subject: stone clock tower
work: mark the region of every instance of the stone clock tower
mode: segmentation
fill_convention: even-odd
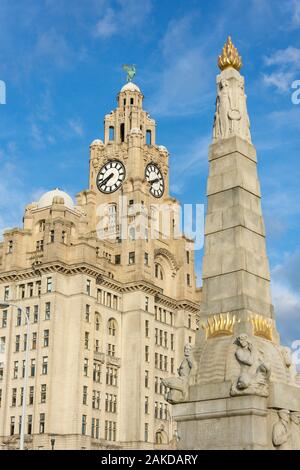
[[[77,203],[66,193],[58,189],[45,193],[39,201],[26,206],[23,227],[6,231],[0,247],[0,298],[8,302],[7,307],[0,315],[0,448],[18,448],[24,375],[24,348],[29,344],[30,369],[26,429],[26,446],[32,449],[49,448],[55,434],[55,449],[134,449],[169,448],[177,445],[176,430],[168,404],[164,400],[166,377],[176,375],[184,345],[193,343],[198,319],[201,290],[196,288],[193,243],[178,231],[179,202],[169,195],[169,155],[166,148],[156,144],[156,123],[143,108],[143,96],[138,86],[128,81],[117,96],[117,108],[104,118],[104,140],[95,139],[90,146],[89,187],[77,194]],[[24,319],[17,306],[30,316],[30,339],[26,337]]]

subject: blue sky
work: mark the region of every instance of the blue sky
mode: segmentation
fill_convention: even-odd
[[[59,186],[73,195],[88,185],[88,155],[90,141],[103,137],[103,116],[116,105],[116,95],[126,79],[121,67],[123,63],[135,63],[138,69],[136,81],[145,95],[144,106],[158,122],[158,143],[167,146],[170,151],[171,192],[183,202],[204,202],[207,171],[207,148],[210,142],[214,110],[216,63],[217,57],[229,33],[243,58],[252,136],[258,152],[264,211],[268,236],[268,247],[273,279],[273,296],[283,340],[288,343],[300,337],[300,244],[299,239],[300,215],[299,194],[300,168],[299,157],[300,105],[291,104],[292,81],[300,78],[300,0],[171,0],[88,0],[82,1],[58,0],[0,0],[0,79],[5,81],[7,88],[7,104],[0,107],[0,229],[21,224],[24,205],[36,199],[43,191]],[[197,256],[197,273],[201,272],[201,251]]]

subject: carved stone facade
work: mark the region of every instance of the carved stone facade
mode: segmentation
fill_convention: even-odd
[[[200,328],[196,335],[196,343],[192,353],[193,359],[185,398],[173,406],[173,413],[178,425],[179,449],[300,449],[299,432],[300,395],[299,376],[291,359],[291,350],[280,345],[271,298],[269,265],[266,250],[264,221],[262,217],[260,187],[257,172],[257,156],[251,141],[243,78],[240,74],[241,59],[229,38],[219,59],[221,73],[217,78],[217,101],[212,144],[209,150],[209,172],[207,188],[208,202],[205,227],[205,239],[203,263],[203,284],[200,317]]]
[[[59,190],[50,191],[26,207],[23,227],[5,231],[4,240],[0,245],[0,299],[17,305],[30,315],[30,337],[26,338],[24,320],[16,309],[10,307],[0,312],[0,339],[4,355],[0,362],[0,449],[16,448],[19,444],[19,435],[24,367],[24,344],[28,343],[30,366],[26,428],[26,447],[36,449],[51,449],[51,435],[55,434],[55,449],[170,448],[176,444],[175,429],[170,418],[170,407],[164,400],[165,388],[162,381],[170,376],[175,379],[185,343],[193,343],[198,318],[201,290],[196,288],[194,269],[194,253],[190,250],[191,241],[184,237],[174,237],[173,228],[168,239],[162,238],[160,206],[170,206],[170,223],[179,203],[169,195],[168,149],[156,144],[156,123],[143,108],[143,95],[136,85],[129,81],[117,96],[118,107],[105,117],[104,140],[95,139],[90,146],[89,188],[80,192],[75,203],[66,193]],[[118,161],[124,166],[126,175],[118,190],[113,185],[111,191],[99,183],[99,173],[105,165]],[[156,237],[152,239],[150,229],[143,238],[138,237],[134,222],[141,216],[142,209],[147,210],[146,221],[152,220],[157,212]],[[146,180],[145,169],[149,163],[154,163],[164,179],[163,194],[155,193],[157,182]],[[113,180],[114,170],[104,178]],[[154,189],[155,198],[150,191],[152,184]]]

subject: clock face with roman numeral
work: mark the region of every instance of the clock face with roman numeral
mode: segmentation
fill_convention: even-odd
[[[106,163],[99,171],[96,179],[96,183],[98,188],[102,193],[109,194],[114,192],[120,188],[125,178],[126,173],[124,165],[120,161],[116,160],[111,160]]]
[[[158,198],[162,197],[162,196],[164,192],[164,180],[161,171],[158,167],[158,166],[152,163],[148,164],[145,170],[145,177],[150,186],[150,194],[155,197]]]

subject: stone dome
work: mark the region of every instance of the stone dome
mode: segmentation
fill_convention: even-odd
[[[102,146],[104,145],[102,140],[100,139],[95,139],[95,141],[94,139],[90,145],[91,146]]]
[[[57,188],[55,189],[47,192],[42,195],[38,202],[38,207],[39,209],[51,206],[53,202],[54,198],[56,201],[59,199],[64,201],[64,205],[70,209],[74,209],[74,203],[70,195],[69,195],[65,192]]]
[[[141,93],[141,91],[139,87],[135,84],[132,82],[128,82],[122,87],[121,92],[129,91],[133,92],[137,92]]]

